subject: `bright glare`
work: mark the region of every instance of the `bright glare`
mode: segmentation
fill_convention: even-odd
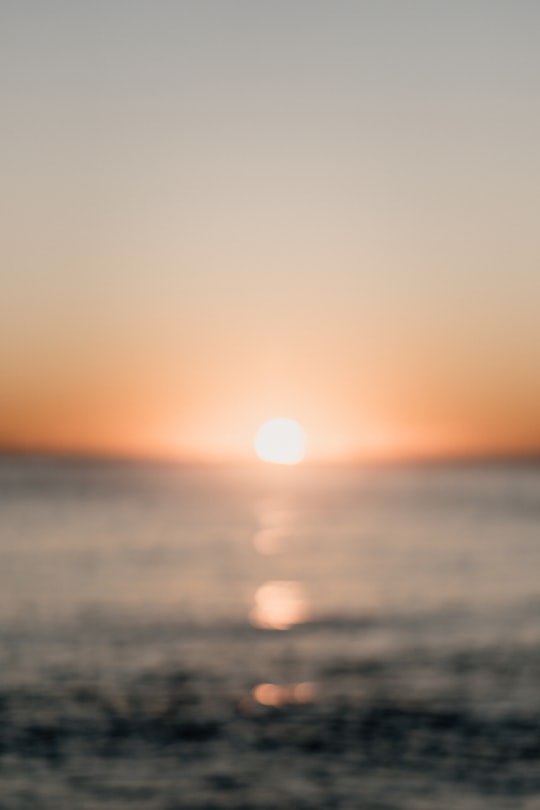
[[[317,687],[315,683],[311,682],[303,682],[295,684],[281,685],[270,683],[261,683],[254,687],[252,691],[252,696],[254,700],[262,705],[271,706],[278,708],[294,703],[304,704],[314,702],[317,695]]]
[[[287,630],[294,626],[308,621],[310,617],[310,608],[303,588],[300,582],[294,581],[270,581],[259,587],[255,595],[255,606],[250,615],[251,623],[256,627],[264,629]]]
[[[295,464],[303,459],[305,451],[305,436],[302,427],[294,420],[286,418],[275,418],[265,422],[258,430],[255,437],[255,450],[260,459],[269,462],[280,464]]]

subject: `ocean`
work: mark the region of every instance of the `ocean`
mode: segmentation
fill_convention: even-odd
[[[317,808],[378,810],[444,808],[540,808],[540,464],[534,462],[344,466],[190,465],[18,457],[0,459],[0,810],[132,810]]]

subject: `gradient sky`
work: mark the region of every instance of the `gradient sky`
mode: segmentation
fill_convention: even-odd
[[[313,458],[540,451],[540,47],[540,4],[534,0],[158,0],[5,0],[0,5],[0,79],[2,103],[1,200],[0,446],[36,449],[104,451],[212,458],[251,454],[252,433],[265,418],[282,415],[296,417],[306,426]]]

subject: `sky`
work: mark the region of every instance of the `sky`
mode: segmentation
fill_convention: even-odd
[[[540,453],[540,241],[537,234],[540,205],[540,3],[530,0],[138,0],[4,0],[0,4],[1,186],[0,448],[160,456],[192,460],[250,457],[254,431],[269,416],[298,418],[308,434],[308,457],[326,459]]]

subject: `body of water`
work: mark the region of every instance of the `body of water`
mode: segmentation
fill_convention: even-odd
[[[18,458],[0,460],[0,808],[14,810],[229,808],[490,808],[540,808],[540,465],[534,463],[355,467],[214,467]]]

